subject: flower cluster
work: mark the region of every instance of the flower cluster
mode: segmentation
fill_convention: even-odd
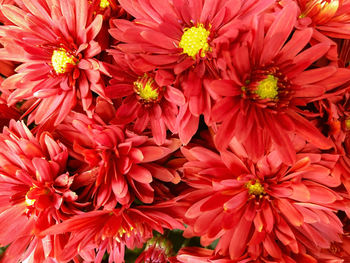
[[[0,228],[0,262],[11,263],[125,262],[152,263],[232,262],[329,263],[350,262],[350,0],[29,0],[0,0]]]

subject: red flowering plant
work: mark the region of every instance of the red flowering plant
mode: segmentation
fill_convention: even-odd
[[[80,174],[76,179],[84,186],[91,189],[97,207],[103,206],[108,204],[114,206],[118,203],[125,205],[133,201],[135,197],[145,203],[153,203],[154,191],[151,185],[153,177],[169,183],[177,178],[170,171],[154,162],[167,156],[179,148],[179,139],[169,139],[161,146],[156,145],[153,139],[145,135],[137,135],[121,126],[110,124],[106,124],[100,119],[90,119],[85,115],[73,112],[67,117],[65,121],[57,127],[56,131],[69,148],[71,154],[79,163],[78,170]]]
[[[110,74],[114,77],[110,82],[110,86],[106,87],[106,94],[109,98],[116,99],[123,98],[122,103],[116,112],[116,116],[112,123],[123,124],[130,124],[134,121],[133,130],[139,134],[143,132],[147,127],[151,128],[153,137],[156,143],[160,145],[165,142],[168,128],[173,134],[177,132],[177,118],[179,110],[178,108],[185,103],[185,99],[183,93],[174,86],[175,76],[166,70],[157,70],[146,72],[139,70],[136,65],[128,64],[129,60],[125,58],[123,54],[114,50],[109,51],[114,57],[118,67],[106,65]]]
[[[78,195],[70,189],[75,177],[67,172],[67,164],[68,152],[66,147],[59,142],[54,140],[49,133],[43,133],[36,138],[22,122],[11,121],[9,128],[5,127],[0,137],[0,145],[1,149],[0,158],[0,221],[3,228],[0,234],[0,242],[1,246],[9,245],[2,262],[18,262],[30,257],[32,262],[43,262],[48,257],[55,257],[55,251],[59,251],[61,243],[65,240],[65,236],[55,235],[39,235],[40,231],[50,226],[58,223],[77,213],[87,205],[78,202]]]
[[[92,92],[104,97],[104,85],[101,79],[99,68],[99,61],[93,58],[101,52],[100,44],[94,40],[102,27],[102,16],[98,15],[93,18],[93,13],[88,10],[92,8],[86,0],[46,1],[29,1],[25,0],[20,2],[23,6],[23,10],[13,5],[1,5],[1,11],[14,25],[1,26],[1,36],[0,43],[5,47],[0,50],[0,59],[14,61],[22,63],[16,69],[17,73],[9,77],[2,83],[1,90],[5,93],[10,93],[7,102],[11,105],[22,100],[35,99],[32,106],[28,109],[29,117],[29,123],[33,121],[37,124],[43,123],[50,118],[55,118],[55,124],[59,124],[75,105],[77,101],[81,101],[84,110],[90,115],[94,107]]]
[[[184,227],[172,216],[168,215],[168,212],[164,212],[171,203],[167,204],[164,203],[159,206],[155,205],[146,207],[142,206],[131,208],[126,207],[107,210],[92,211],[75,217],[66,221],[59,225],[51,227],[43,232],[42,234],[72,232],[71,236],[60,257],[64,261],[71,259],[79,252],[86,261],[101,263],[103,256],[106,251],[110,254],[109,261],[119,263],[124,262],[125,247],[132,249],[138,247],[142,247],[145,242],[153,236],[152,230],[162,233],[164,228],[171,229],[177,228],[181,229]],[[98,251],[95,256],[94,249]]]
[[[350,191],[350,113],[349,103],[350,71],[349,33],[350,2],[345,0],[20,0],[0,0],[0,262],[66,263],[70,262],[165,263],[193,262],[240,263],[256,262],[295,263],[328,263],[349,261]]]
[[[298,4],[299,10],[299,22],[300,26],[307,26],[314,27],[318,31],[327,36],[337,38],[349,39],[350,37],[349,31],[350,25],[350,16],[349,12],[350,8],[350,1],[346,0],[291,0]],[[291,1],[287,0],[283,0],[278,4],[284,5]]]
[[[185,176],[183,180],[195,189],[183,197],[189,200],[191,205],[185,214],[186,222],[189,226],[185,231],[185,236],[200,235],[202,245],[208,245],[219,237],[219,242],[214,251],[221,255],[229,255],[232,260],[238,260],[247,252],[253,259],[263,255],[275,260],[290,260],[304,256],[305,251],[316,251],[322,248],[329,248],[333,241],[339,242],[342,231],[342,223],[336,216],[334,212],[340,209],[345,210],[347,205],[339,206],[339,201],[343,200],[342,195],[333,189],[341,184],[339,174],[331,172],[339,156],[319,153],[309,145],[303,146],[301,142],[294,138],[298,142],[297,149],[297,161],[291,165],[287,165],[282,162],[278,151],[274,150],[256,162],[251,160],[242,146],[236,141],[230,145],[230,149],[217,153],[200,146],[181,149],[188,160],[183,167]]]
[[[234,45],[226,51],[222,51],[221,67],[222,79],[212,81],[209,85],[209,89],[220,96],[211,111],[213,123],[223,123],[218,129],[216,140],[217,147],[224,150],[233,136],[243,143],[251,155],[258,157],[264,154],[267,145],[271,143],[278,146],[278,150],[282,157],[283,161],[291,163],[295,162],[295,154],[289,134],[295,132],[322,149],[328,149],[332,147],[332,143],[324,137],[321,133],[303,114],[307,114],[308,110],[303,111],[303,107],[308,103],[316,100],[331,90],[350,80],[349,70],[332,66],[327,66],[305,70],[323,56],[329,48],[328,43],[320,43],[310,47],[306,46],[311,38],[313,33],[312,29],[296,30],[291,36],[296,20],[296,5],[291,3],[279,12],[265,33],[263,17],[253,23],[257,27],[249,33],[246,41]]]

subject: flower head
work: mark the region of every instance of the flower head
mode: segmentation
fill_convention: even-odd
[[[23,0],[20,4],[24,7],[21,9],[13,5],[2,5],[2,12],[14,25],[2,26],[2,37],[0,41],[4,47],[0,51],[0,59],[18,62],[20,66],[16,69],[17,73],[6,79],[2,86],[2,90],[10,92],[8,103],[12,105],[22,100],[34,100],[33,106],[28,110],[29,116],[29,122],[40,124],[51,118],[55,120],[55,124],[59,124],[75,105],[80,102],[84,111],[91,115],[93,108],[93,93],[104,97],[104,87],[99,68],[99,61],[93,58],[101,52],[101,45],[95,40],[102,26],[103,19],[101,15],[93,16],[92,8],[86,0],[75,1],[71,0],[55,1],[27,1]]]
[[[348,10],[350,4],[350,0],[289,0],[285,1],[279,1],[279,4],[283,6],[287,5],[289,2],[293,2],[297,4],[299,8],[298,13],[298,26],[302,28],[311,27],[315,29],[314,37],[321,35],[321,34],[329,37],[343,39],[349,39],[348,29],[350,22],[350,16]]]
[[[133,123],[133,130],[138,133],[142,133],[147,128],[151,128],[155,142],[160,145],[165,142],[168,128],[173,133],[177,133],[176,120],[179,110],[179,106],[185,104],[185,99],[183,93],[178,89],[174,87],[175,77],[169,71],[163,70],[152,71],[143,73],[138,70],[131,65],[127,66],[127,61],[120,57],[120,53],[111,53],[115,55],[116,61],[120,63],[121,68],[110,67],[109,72],[116,78],[111,80],[111,85],[106,88],[106,95],[114,99],[119,98],[123,98],[122,104],[117,110],[115,119],[115,123],[122,124],[129,124]],[[126,62],[122,68],[122,62]]]
[[[110,260],[117,263],[124,262],[124,255],[125,247],[130,249],[141,248],[144,242],[152,238],[154,230],[163,233],[163,228],[172,229],[176,228],[183,229],[182,225],[175,219],[166,213],[164,209],[167,205],[163,204],[158,208],[154,206],[131,208],[118,208],[110,210],[105,210],[93,211],[77,216],[58,225],[45,230],[42,234],[50,234],[68,232],[72,232],[72,236],[65,247],[61,256],[62,260],[70,260],[82,250],[83,251],[89,248],[95,248],[97,252],[94,262],[100,263],[106,250],[110,255]]]
[[[5,127],[0,136],[0,146],[2,150],[0,154],[0,186],[0,197],[2,201],[0,205],[0,221],[3,228],[0,235],[0,246],[10,245],[5,255],[4,261],[13,260],[7,262],[17,262],[26,258],[34,251],[37,256],[37,262],[44,262],[45,255],[53,257],[56,247],[50,246],[47,251],[43,252],[43,243],[50,242],[55,238],[59,240],[64,237],[44,236],[39,235],[40,231],[69,217],[81,207],[77,202],[78,195],[70,189],[74,178],[66,170],[66,164],[68,156],[67,148],[59,142],[54,141],[49,133],[43,133],[39,138],[35,138],[29,130],[23,123],[11,121],[9,128]]]
[[[276,261],[290,257],[296,259],[304,256],[305,251],[311,254],[324,248],[330,248],[332,241],[340,241],[339,235],[342,231],[342,224],[333,211],[347,208],[338,204],[344,198],[333,189],[340,185],[339,174],[333,174],[332,170],[336,164],[337,156],[317,154],[316,152],[307,152],[302,150],[297,155],[297,161],[290,166],[283,164],[277,152],[273,151],[256,162],[252,161],[239,143],[235,142],[231,150],[224,151],[219,154],[202,147],[184,148],[182,150],[188,162],[184,164],[184,180],[193,188],[192,192],[188,190],[185,199],[190,202],[190,206],[185,215],[187,219],[185,223],[190,226],[185,230],[185,236],[200,236],[202,245],[206,246],[215,240],[220,239],[214,253],[223,256],[228,256],[233,260],[239,260],[245,255],[249,255],[253,260],[262,257],[268,257]]]
[[[140,262],[149,263],[165,263],[169,262],[168,259],[172,252],[172,245],[170,241],[165,238],[161,236],[154,236],[154,237],[148,240],[146,244],[146,246],[144,250],[138,257],[135,262],[136,263],[142,263]]]
[[[174,175],[165,168],[152,162],[154,162],[165,157],[180,147],[177,139],[167,140],[163,146],[157,146],[154,141],[145,136],[137,135],[118,125],[105,124],[100,120],[89,119],[84,115],[75,113],[68,116],[66,121],[56,128],[60,138],[70,146],[71,154],[80,164],[79,176],[75,179],[83,185],[91,185],[96,206],[99,207],[103,205],[120,203],[125,205],[132,202],[135,197],[145,203],[153,203],[154,191],[151,185],[152,181],[157,178],[163,181],[170,182],[175,179]]]
[[[220,96],[211,111],[213,123],[221,123],[216,136],[216,145],[221,149],[226,148],[233,136],[245,145],[252,156],[262,156],[269,144],[273,143],[278,149],[284,161],[291,164],[295,161],[295,154],[290,137],[296,133],[322,149],[332,148],[332,143],[304,115],[300,108],[312,101],[320,100],[323,95],[349,81],[349,69],[326,66],[307,70],[309,66],[328,51],[329,47],[328,43],[320,43],[309,48],[304,48],[314,32],[309,28],[295,31],[291,36],[296,20],[296,5],[292,3],[287,6],[276,16],[274,21],[265,33],[259,37],[253,32],[264,32],[264,28],[260,26],[248,34],[246,43],[232,45],[227,51],[222,51],[222,58],[226,60],[228,64],[221,67],[222,80],[214,80],[209,85],[210,90]],[[262,21],[256,24],[263,25]],[[240,54],[239,59],[236,54]]]

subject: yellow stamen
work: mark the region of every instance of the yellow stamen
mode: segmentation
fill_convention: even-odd
[[[200,51],[200,57],[205,57],[206,53],[207,52],[211,50],[211,49],[208,43],[208,38],[210,34],[210,31],[206,30],[203,25],[204,24],[199,24],[199,25],[184,29],[184,32],[179,43],[179,47],[183,49],[183,53],[184,53],[194,58]]]
[[[345,124],[346,130],[350,130],[350,119],[346,119],[345,122]]]
[[[52,65],[54,69],[57,74],[62,74],[66,72],[68,63],[69,64],[76,65],[77,63],[77,59],[73,56],[68,53],[67,52],[64,48],[59,48],[61,49],[54,50],[53,53],[51,60]]]
[[[278,85],[278,79],[272,75],[268,75],[264,80],[260,81],[256,91],[255,91],[258,96],[262,99],[274,99],[277,97],[278,93],[278,88],[277,83]]]
[[[148,102],[157,100],[158,98],[159,93],[157,88],[155,87],[154,86],[154,81],[151,77],[150,79],[146,73],[144,76],[140,78],[136,81],[134,83],[135,90],[136,92],[141,98],[142,99]]]
[[[260,196],[265,193],[264,187],[262,186],[258,180],[257,179],[253,185],[252,182],[253,181],[249,181],[246,185],[246,186],[248,189],[248,193],[251,195]]]
[[[108,8],[106,7],[110,6],[110,4],[108,0],[101,0],[100,3],[100,8],[103,9]]]
[[[25,197],[25,203],[28,207],[29,206],[35,205],[34,204],[36,200],[34,199],[29,199],[27,194]]]

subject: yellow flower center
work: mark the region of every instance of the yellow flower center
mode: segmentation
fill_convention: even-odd
[[[134,82],[135,92],[139,95],[141,99],[147,102],[154,101],[158,99],[159,94],[158,89],[155,87],[154,82],[154,81],[151,77],[150,79],[146,73],[145,75]]]
[[[68,53],[64,48],[59,48],[61,49],[54,50],[51,60],[52,65],[54,69],[57,74],[62,74],[66,72],[67,70],[67,65],[69,64],[76,65],[77,63],[77,59],[73,56]]]
[[[108,0],[101,0],[100,3],[100,8],[103,9],[107,8],[110,4]]]
[[[278,92],[278,79],[272,75],[268,75],[264,80],[260,81],[257,88],[256,93],[261,99],[273,99],[277,98]]]
[[[350,119],[346,119],[345,122],[345,126],[346,130],[350,130]]]
[[[184,53],[194,58],[200,51],[200,57],[205,57],[206,53],[207,52],[211,50],[211,49],[208,43],[208,38],[210,34],[210,31],[206,30],[203,25],[204,24],[199,24],[199,25],[184,29],[184,32],[179,43],[179,47],[183,49],[183,53]]]
[[[248,193],[251,195],[260,196],[264,194],[265,194],[265,192],[264,188],[257,179],[253,185],[252,182],[253,181],[249,181],[246,185],[246,186],[248,189]]]
[[[25,203],[28,207],[29,206],[35,205],[34,204],[36,200],[34,199],[29,199],[27,194],[25,197]]]

